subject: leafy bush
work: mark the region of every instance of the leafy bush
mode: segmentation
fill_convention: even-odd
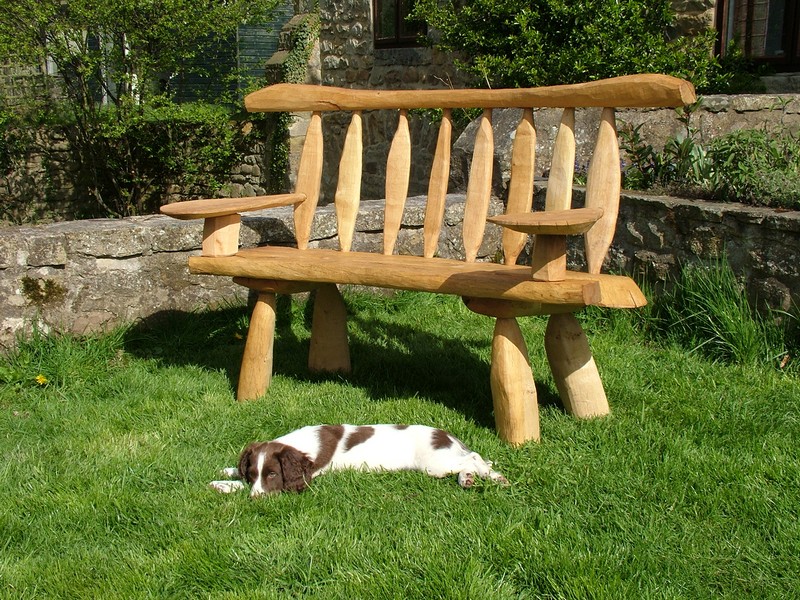
[[[738,130],[714,140],[710,143],[709,154],[715,166],[716,175],[714,198],[727,201],[741,201],[751,204],[800,209],[800,139],[787,131],[770,133],[765,130]]]
[[[629,189],[653,189],[693,197],[796,209],[800,208],[800,139],[789,131],[783,130],[771,132],[764,129],[742,129],[716,138],[707,145],[700,143],[697,129],[691,125],[691,115],[701,106],[699,102],[677,110],[678,117],[685,127],[679,134],[667,141],[662,151],[657,151],[640,136],[640,127],[623,124],[620,128],[621,147],[626,153],[623,175],[623,185]]]
[[[83,133],[91,136],[91,143],[75,144],[81,151],[82,172],[91,195],[106,212],[116,216],[156,212],[169,185],[176,185],[199,194],[208,194],[219,188],[238,155],[235,146],[238,129],[232,120],[230,111],[222,107],[197,103],[178,105],[165,101],[128,114],[124,120],[112,109],[101,113],[97,127]],[[87,163],[94,160],[98,153],[102,153],[102,162]],[[66,125],[67,134],[74,135],[79,132]]]
[[[712,81],[720,79],[717,62],[712,55],[714,33],[710,31],[690,38],[686,37],[669,40],[666,33],[674,20],[670,0],[635,0],[566,2],[562,0],[545,0],[535,3],[510,0],[486,0],[462,1],[418,0],[412,17],[426,20],[434,30],[434,44],[445,50],[460,53],[465,58],[460,65],[490,87],[515,87],[579,82],[638,72],[658,72],[671,74],[689,79],[701,90],[707,89]]]

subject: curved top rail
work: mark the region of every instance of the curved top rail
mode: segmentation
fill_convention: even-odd
[[[312,111],[435,108],[609,107],[626,108],[677,107],[692,103],[696,99],[694,87],[690,82],[672,76],[657,74],[637,74],[583,83],[534,88],[482,89],[380,90],[351,89],[303,84],[277,84],[263,88],[246,96],[245,107],[250,112]]]

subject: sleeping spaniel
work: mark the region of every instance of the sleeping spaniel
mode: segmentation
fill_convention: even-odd
[[[210,482],[211,487],[225,494],[244,488],[244,481],[251,485],[251,497],[283,491],[303,491],[314,477],[333,470],[356,469],[371,471],[417,470],[438,478],[458,473],[458,483],[465,488],[472,487],[476,477],[488,478],[507,486],[508,481],[477,453],[471,451],[459,440],[444,430],[421,425],[329,425],[307,426],[268,442],[253,442],[244,449],[240,457],[238,468],[223,469],[223,475],[236,480]]]

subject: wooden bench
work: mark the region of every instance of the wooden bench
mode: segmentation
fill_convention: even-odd
[[[553,376],[566,410],[580,418],[609,413],[607,398],[584,333],[573,313],[588,305],[633,309],[647,303],[636,283],[629,277],[599,273],[616,230],[621,177],[614,107],[677,107],[695,101],[694,88],[686,81],[662,75],[636,75],[580,84],[528,89],[387,91],[346,89],[294,84],[273,85],[248,95],[244,102],[249,111],[311,112],[293,193],[249,198],[187,201],[162,207],[162,213],[181,219],[205,219],[202,254],[188,258],[191,273],[227,276],[258,293],[245,347],[237,393],[241,401],[265,395],[271,379],[276,295],[316,290],[308,364],[312,371],[349,372],[350,366],[345,307],[336,285],[349,284],[460,295],[472,311],[495,318],[490,377],[498,435],[514,445],[539,438],[538,398],[517,316],[550,314],[544,342]],[[362,111],[393,110],[399,122],[387,157],[383,254],[350,251],[359,207],[363,157]],[[439,108],[443,114],[430,175],[424,227],[424,248],[421,256],[395,255],[395,244],[407,195],[412,157],[407,111],[419,108]],[[464,261],[435,257],[450,173],[452,109],[483,108],[475,141],[464,208],[463,233]],[[341,153],[335,197],[339,250],[312,248],[309,239],[320,190],[323,161],[323,113],[330,111],[352,112]],[[493,108],[523,108],[523,113],[514,137],[510,180],[505,214],[486,218],[491,194],[494,143],[491,121]],[[267,246],[240,250],[238,246],[240,212],[293,204],[296,247]],[[564,108],[553,150],[544,211],[532,212],[536,139],[533,109],[540,107]],[[574,116],[576,107],[602,107],[597,140],[589,168],[584,208],[570,207],[575,159]],[[487,221],[502,225],[503,264],[476,261]],[[566,270],[566,236],[582,234],[585,241],[586,273]],[[516,264],[530,234],[535,237],[530,266]]]

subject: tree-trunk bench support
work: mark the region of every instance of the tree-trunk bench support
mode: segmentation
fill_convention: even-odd
[[[291,84],[274,85],[248,95],[244,102],[249,111],[311,112],[294,193],[250,198],[201,200],[165,205],[161,212],[180,219],[205,219],[202,254],[189,259],[190,272],[227,276],[258,293],[245,348],[237,395],[241,401],[265,395],[271,379],[276,295],[316,290],[309,356],[310,370],[349,372],[350,364],[345,308],[337,285],[350,284],[458,295],[471,311],[495,318],[490,378],[498,434],[513,445],[539,439],[539,419],[535,385],[517,316],[550,314],[544,344],[555,382],[567,412],[582,418],[608,414],[608,401],[585,335],[574,313],[587,305],[633,309],[647,303],[637,284],[629,277],[599,273],[616,230],[621,178],[614,107],[677,107],[695,101],[694,89],[688,82],[668,76],[647,74],[569,85],[527,89],[378,91]],[[362,174],[362,112],[387,109],[397,113],[398,125],[387,158],[383,253],[351,252]],[[395,255],[395,247],[408,190],[411,156],[408,109],[442,108],[442,118],[430,174],[422,256]],[[462,261],[436,257],[450,170],[452,110],[456,108],[483,108],[476,136],[464,208]],[[312,223],[319,197],[323,160],[322,114],[331,110],[352,112],[340,160],[335,198],[339,250],[309,248]],[[491,122],[493,108],[523,108],[523,114],[515,135],[506,214],[489,217],[494,143]],[[240,250],[238,246],[240,212],[293,204],[296,247],[266,246]],[[598,137],[588,172],[585,208],[570,207],[575,156],[574,111],[577,107],[602,107]],[[553,150],[544,211],[532,212],[536,139],[533,108],[563,107],[562,119]],[[502,226],[503,264],[476,261],[487,220]],[[565,237],[569,235],[584,235],[587,273],[567,270]],[[515,264],[530,235],[535,236],[531,266]]]

